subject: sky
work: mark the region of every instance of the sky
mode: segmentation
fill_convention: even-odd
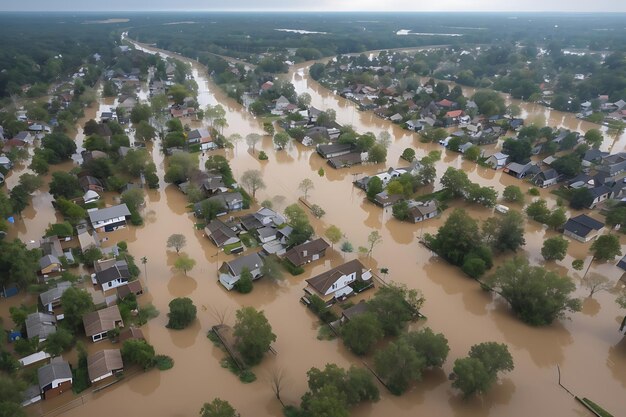
[[[597,0],[593,1],[575,0],[518,0],[516,2],[497,0],[313,0],[232,0],[228,1],[218,0],[187,0],[183,1],[161,0],[109,0],[105,1],[85,0],[22,0],[18,1],[0,0],[0,11],[153,11],[166,10],[247,11],[359,11],[424,11],[480,11],[519,12],[542,11],[573,12],[626,12],[626,0]]]

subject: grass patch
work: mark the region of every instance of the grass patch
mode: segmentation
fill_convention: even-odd
[[[238,248],[242,248],[242,244],[241,242],[237,242],[235,243],[223,246],[224,253],[228,255],[229,253],[230,255],[232,251]]]
[[[156,355],[154,359],[155,366],[160,370],[162,371],[171,369],[174,365],[174,360],[170,357],[166,355]]]
[[[331,330],[329,325],[323,324],[318,328],[317,339],[319,340],[323,340],[327,341],[332,340],[336,338],[336,334]]]
[[[595,412],[602,417],[613,417],[613,415],[605,410],[597,404],[587,398],[583,398],[581,401]]]

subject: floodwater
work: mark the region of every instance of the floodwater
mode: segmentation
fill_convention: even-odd
[[[412,327],[428,326],[448,337],[451,351],[442,371],[427,372],[421,382],[400,398],[390,395],[381,387],[381,401],[356,407],[351,414],[360,417],[385,415],[402,416],[426,415],[447,416],[526,416],[530,415],[587,416],[587,412],[557,384],[557,364],[561,368],[563,384],[578,395],[589,397],[615,414],[622,409],[626,385],[626,343],[617,328],[623,314],[614,302],[614,295],[603,292],[584,302],[585,310],[551,326],[540,328],[527,327],[513,316],[505,303],[480,289],[477,283],[436,257],[417,242],[419,235],[435,232],[446,217],[415,225],[394,220],[389,209],[383,210],[364,200],[364,193],[352,186],[353,179],[404,164],[398,159],[404,147],[415,147],[420,157],[438,146],[421,144],[417,136],[365,112],[358,112],[353,104],[324,89],[306,75],[305,66],[299,66],[288,74],[299,93],[306,91],[312,96],[312,104],[321,109],[334,108],[339,123],[353,125],[357,131],[390,132],[393,138],[386,165],[355,167],[335,172],[311,149],[292,142],[285,151],[275,151],[268,135],[256,149],[266,151],[270,161],[258,161],[243,142],[226,153],[237,179],[247,169],[261,169],[267,188],[258,192],[257,200],[273,199],[280,210],[300,197],[297,187],[302,178],[310,178],[316,187],[309,193],[309,200],[327,211],[322,220],[311,219],[318,234],[331,224],[339,226],[355,247],[366,245],[367,235],[373,230],[379,230],[384,241],[374,249],[372,258],[362,260],[373,268],[389,268],[388,279],[422,290],[426,299],[423,312],[429,319]],[[139,299],[141,303],[152,302],[162,314],[143,327],[144,333],[157,352],[175,358],[175,368],[161,373],[155,370],[134,376],[96,394],[87,394],[83,404],[61,414],[68,417],[126,415],[181,417],[196,415],[203,403],[218,397],[229,401],[244,416],[281,416],[281,408],[270,387],[268,377],[274,369],[284,369],[286,382],[282,397],[286,404],[297,404],[306,389],[306,371],[332,362],[344,367],[361,365],[361,359],[348,352],[339,341],[317,341],[317,319],[299,302],[304,280],[358,255],[329,250],[326,258],[306,268],[305,274],[275,282],[265,278],[257,283],[251,295],[229,293],[217,283],[217,267],[228,257],[220,252],[193,226],[195,218],[186,211],[186,199],[175,187],[161,182],[160,190],[148,190],[144,211],[145,225],[109,233],[110,241],[125,240],[136,259],[147,256],[146,275],[141,277],[149,292]],[[234,324],[234,312],[243,305],[263,309],[278,339],[273,345],[278,355],[269,354],[254,370],[258,381],[245,385],[219,364],[224,354],[205,337],[209,328],[218,323],[219,312],[227,312],[226,324]],[[484,397],[463,401],[447,379],[455,359],[466,355],[471,345],[486,341],[506,342],[515,360],[515,371],[505,375]],[[200,105],[221,103],[226,111],[226,134],[263,132],[258,121],[206,79],[203,68],[193,63],[193,74],[200,88]],[[527,189],[527,185],[509,176],[462,161],[458,155],[445,152],[437,167],[440,176],[448,165],[466,170],[473,181],[501,189],[513,183]],[[16,237],[36,240],[55,217],[45,193],[33,199],[32,219],[13,233]],[[198,321],[183,331],[165,329],[169,300],[182,296],[190,297],[198,308]],[[198,262],[187,277],[172,270],[177,255],[166,250],[166,238],[174,233],[185,233],[188,242],[183,251]],[[526,226],[526,245],[520,254],[541,265],[540,249],[544,239],[555,234],[532,222]],[[588,245],[571,243],[567,259],[547,266],[566,274],[573,259],[587,257]],[[479,220],[492,216],[491,210],[463,203],[455,203]],[[542,108],[538,115],[551,123],[578,124],[572,115],[546,115]],[[619,272],[612,264],[592,266],[592,272],[603,273],[617,283]],[[42,402],[29,408],[32,416],[53,410],[59,403]],[[157,142],[150,149],[162,179],[164,161]],[[326,169],[324,178],[317,174],[319,167]],[[109,345],[99,344],[89,348],[97,350]],[[553,205],[554,201],[547,192],[542,193]],[[6,316],[6,303],[0,311]]]

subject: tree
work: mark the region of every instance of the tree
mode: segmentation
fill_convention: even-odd
[[[405,286],[391,284],[380,289],[368,303],[368,310],[376,315],[386,335],[393,336],[399,334],[406,324],[417,316],[425,298],[416,289],[409,289]]]
[[[364,313],[353,318],[341,327],[341,334],[344,344],[353,352],[358,355],[364,355],[370,352],[374,345],[380,341],[384,335],[381,325],[376,316],[371,313]]]
[[[481,159],[482,151],[479,146],[473,145],[464,152],[463,158],[467,160],[476,162],[480,157]]]
[[[591,273],[591,274],[584,276],[582,280],[582,284],[589,290],[589,297],[591,298],[597,292],[603,291],[607,291],[612,290],[613,286],[610,280],[606,276],[599,274],[595,273]]]
[[[185,254],[179,256],[174,263],[174,267],[176,270],[183,271],[186,276],[188,271],[192,270],[196,263],[196,261]]]
[[[457,197],[464,197],[471,182],[468,178],[466,173],[462,170],[458,170],[452,167],[448,167],[446,171],[440,180],[442,187],[450,191]]]
[[[377,352],[374,358],[375,369],[377,373],[385,382],[392,394],[397,395],[401,395],[408,387],[410,383],[421,379],[422,372],[426,365],[426,360],[417,353],[403,338],[395,342],[392,342],[383,350]]]
[[[515,252],[517,249],[525,244],[524,233],[524,220],[521,214],[517,211],[511,210],[502,216],[494,217],[487,219],[483,225],[483,235],[487,243],[496,251],[502,252],[511,251]]]
[[[616,205],[616,206],[609,208],[606,217],[606,224],[614,228],[616,225],[622,225],[626,226],[626,206],[622,205]]]
[[[617,256],[622,256],[620,242],[618,236],[613,234],[599,236],[590,247],[590,251],[593,255],[593,260],[597,260],[603,262],[607,261],[612,260]]]
[[[230,404],[229,402],[216,398],[210,403],[205,403],[200,411],[200,417],[239,417],[240,415]]]
[[[273,136],[275,132],[275,127],[274,129],[273,123],[268,121],[263,123],[263,129],[266,134],[270,136]]]
[[[452,386],[462,391],[464,396],[468,397],[475,393],[483,393],[490,387],[493,382],[493,380],[480,360],[475,358],[468,357],[466,358],[460,358],[455,361],[453,371],[455,378],[452,384]]]
[[[375,143],[370,149],[369,147],[368,156],[368,161],[374,163],[385,163],[387,156],[387,149],[383,145],[379,143]]]
[[[236,323],[234,327],[234,335],[237,339],[236,343],[236,347],[248,365],[254,365],[260,363],[264,355],[270,348],[271,343],[276,340],[276,335],[272,332],[272,328],[262,311],[258,311],[253,307],[244,307],[236,312]]]
[[[302,405],[305,410],[308,410],[311,403],[317,397],[319,397],[326,388],[330,388],[341,396],[341,401],[345,407],[349,406],[353,406],[365,401],[377,401],[379,398],[379,392],[369,371],[352,366],[346,371],[334,364],[326,364],[324,371],[314,367],[307,372],[309,390],[302,398]]]
[[[236,281],[235,285],[235,289],[239,292],[243,294],[250,293],[253,289],[252,275],[250,271],[246,266],[242,270],[239,280]]]
[[[50,183],[50,194],[52,194],[55,199],[62,197],[67,199],[71,199],[82,196],[83,192],[77,177],[74,175],[61,171],[52,173],[52,179]]]
[[[547,202],[542,199],[538,199],[527,206],[525,210],[526,214],[532,219],[541,223],[546,223],[548,220],[551,213],[547,206]]]
[[[307,412],[307,415],[318,416],[349,417],[350,414],[347,408],[345,396],[342,392],[338,392],[333,386],[327,385],[329,386],[323,386],[314,396],[310,396],[308,400],[303,407]]]
[[[142,122],[148,122],[152,114],[152,110],[149,104],[144,104],[138,103],[140,104],[135,105],[131,111],[130,115],[130,119],[133,124],[138,124]]]
[[[282,369],[273,369],[271,372],[269,381],[271,385],[272,390],[276,397],[283,407],[285,407],[284,403],[282,400],[280,395],[283,387],[284,382],[284,373]]]
[[[544,241],[541,251],[542,255],[546,261],[555,260],[562,260],[565,258],[569,244],[567,240],[560,236],[554,236],[556,237],[549,238]]]
[[[171,234],[167,240],[166,246],[169,250],[169,248],[173,248],[175,249],[178,254],[184,246],[186,246],[186,238],[184,235],[180,234]]]
[[[298,105],[302,108],[306,108],[310,106],[311,102],[311,95],[305,92],[298,95],[297,100]]]
[[[520,203],[524,203],[524,196],[521,190],[518,186],[513,185],[509,185],[504,189],[503,193],[503,197],[505,201],[509,202]]]
[[[246,142],[248,146],[252,148],[252,152],[254,155],[255,151],[255,148],[258,142],[262,139],[260,135],[255,133],[251,133],[246,136]]]
[[[407,333],[403,337],[407,342],[425,361],[425,366],[430,367],[441,367],[445,361],[449,352],[448,342],[444,335],[440,333],[436,334],[429,328],[424,328],[419,331],[415,331]]]
[[[57,236],[60,237],[68,237],[74,235],[74,230],[72,226],[69,222],[64,222],[60,223],[57,223],[49,225],[45,232],[45,237]]]
[[[169,302],[169,307],[170,311],[168,315],[169,320],[166,327],[179,330],[188,327],[196,318],[197,310],[191,299],[186,297],[184,298],[176,298]]]
[[[138,339],[125,340],[121,349],[121,353],[124,363],[129,364],[135,364],[146,370],[154,366],[155,354],[154,347],[144,340]]]
[[[435,236],[430,235],[426,235],[426,240],[433,250],[451,263],[458,266],[462,265],[465,255],[481,245],[481,237],[478,228],[477,222],[473,219],[464,211],[460,209],[455,209],[453,213],[449,216],[444,225],[440,228]]]
[[[184,103],[185,98],[186,98],[191,94],[189,90],[184,85],[178,84],[174,84],[176,85],[171,86],[168,92],[172,99],[175,103],[180,105]]]
[[[307,216],[303,209],[295,203],[286,207],[284,211],[288,223],[293,229],[288,241],[288,246],[294,246],[305,242],[310,239],[314,231],[310,224]]]
[[[508,155],[510,161],[515,162],[522,164],[528,161],[532,153],[532,145],[528,140],[512,138],[509,138],[504,141],[503,146],[503,152]]]
[[[36,272],[39,270],[39,260],[41,256],[40,250],[36,249],[27,249],[26,245],[16,238],[14,241],[0,241],[0,272],[0,285],[5,286],[9,286],[12,284],[16,284],[21,287],[25,287],[38,281]]]
[[[136,212],[145,202],[145,194],[143,189],[137,188],[133,188],[123,192],[121,195],[120,202],[125,203],[131,212]]]
[[[94,246],[90,246],[82,252],[82,259],[84,264],[88,266],[93,266],[97,260],[102,259],[103,255],[100,249]]]
[[[264,258],[263,263],[260,269],[262,276],[270,278],[274,280],[279,280],[283,278],[283,271],[280,262],[274,257],[269,256]]]
[[[19,178],[19,185],[22,186],[26,193],[31,194],[40,188],[44,183],[43,179],[39,176],[27,173],[23,173]]]
[[[590,190],[585,187],[584,187],[573,190],[570,196],[569,204],[571,208],[578,210],[589,208],[593,202],[594,197]]]
[[[256,193],[258,190],[266,188],[266,186],[262,178],[262,173],[258,170],[248,170],[243,173],[241,180],[242,184],[250,190],[252,194],[252,198],[255,199]]]
[[[586,143],[593,148],[598,149],[602,144],[603,140],[603,136],[601,132],[597,129],[590,129],[585,133],[584,138]]]
[[[513,359],[508,350],[508,348],[505,344],[493,342],[486,342],[471,346],[469,353],[469,357],[480,360],[483,364],[488,373],[495,376],[499,372],[511,372],[514,368]]]
[[[582,169],[582,165],[581,160],[576,154],[573,153],[557,158],[551,165],[558,173],[562,175],[566,178],[572,178],[579,174]]]
[[[563,318],[567,312],[574,312],[579,311],[581,306],[579,299],[571,298],[571,294],[575,289],[575,285],[566,277],[562,276],[538,266],[530,266],[527,259],[521,257],[517,257],[501,265],[494,274],[487,281],[503,298],[507,300],[518,317],[528,324],[537,326],[550,324],[556,319]]]
[[[64,308],[64,324],[66,324],[68,328],[75,332],[81,329],[83,324],[83,315],[94,310],[94,304],[91,296],[87,291],[73,287],[69,287],[63,294],[61,298],[61,303]]]
[[[547,219],[546,224],[550,227],[555,230],[559,230],[566,222],[567,218],[565,210],[559,207],[554,210]]]
[[[378,231],[374,230],[368,236],[368,243],[369,247],[368,252],[368,256],[371,256],[373,250],[376,245],[382,242],[382,237]]]
[[[142,141],[146,141],[154,139],[156,136],[156,130],[147,120],[143,120],[135,127],[135,138]]]
[[[24,209],[28,206],[30,195],[23,186],[18,184],[11,190],[10,195],[10,199],[13,213],[20,215]]]
[[[332,247],[334,247],[334,244],[338,243],[341,239],[343,236],[342,231],[336,226],[331,224],[325,232],[325,236],[331,243]]]
[[[369,179],[369,180],[367,184],[367,189],[366,193],[367,197],[370,201],[374,200],[375,196],[383,191],[383,185],[382,181],[378,176],[374,176]]]
[[[402,154],[401,153],[401,158],[402,158],[410,162],[412,162],[415,158],[415,154],[416,156],[415,150],[411,148],[405,148]]]
[[[210,155],[205,163],[205,168],[210,172],[215,172],[221,174],[225,185],[230,186],[235,182],[233,176],[228,160],[224,157],[220,155]]]
[[[314,189],[314,184],[312,180],[308,178],[304,178],[300,183],[298,187],[299,190],[304,193],[304,199],[306,200],[308,196],[308,192],[313,189]]]
[[[87,211],[80,206],[74,203],[63,198],[60,198],[55,201],[56,206],[61,213],[64,217],[70,224],[75,225],[87,216]]]
[[[77,151],[76,142],[63,133],[50,133],[42,139],[41,144],[43,149],[49,151],[46,153],[48,162],[52,164],[56,164],[69,159]]]
[[[289,142],[290,138],[288,134],[284,132],[279,132],[274,135],[273,141],[275,145],[279,150],[283,150]]]
[[[482,187],[474,183],[470,183],[467,189],[467,197],[468,201],[475,203],[480,204],[486,207],[494,207],[497,201],[498,194],[496,190],[492,187]]]

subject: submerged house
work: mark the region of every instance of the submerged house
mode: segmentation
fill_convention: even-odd
[[[126,226],[126,218],[130,216],[131,214],[126,204],[125,203],[102,209],[89,210],[88,213],[92,227],[98,232],[110,232]]]
[[[107,332],[124,326],[118,306],[114,305],[100,310],[88,313],[83,316],[83,322],[86,336],[91,338],[93,342],[96,342],[107,338]]]
[[[250,253],[252,254],[245,255],[223,263],[219,270],[219,282],[228,290],[232,290],[241,277],[243,270],[246,269],[251,273],[253,281],[262,277],[261,268],[263,265],[263,261],[258,253]]]
[[[569,219],[563,227],[564,229],[563,234],[581,242],[587,242],[595,238],[604,226],[604,224],[584,214],[577,216]]]
[[[499,152],[493,154],[487,158],[486,163],[494,169],[500,169],[505,167],[509,156],[503,153]]]
[[[105,291],[119,287],[129,282],[131,276],[127,262],[124,260],[117,260],[113,258],[102,261],[99,261],[94,264],[95,273],[91,275],[93,285],[100,285],[103,291]]]
[[[294,247],[285,253],[284,258],[286,259],[295,266],[301,266],[307,263],[315,261],[325,256],[325,251],[330,246],[322,237],[314,240],[303,243]]]
[[[409,221],[416,223],[436,217],[439,213],[437,205],[435,201],[432,200],[424,202],[409,202]]]
[[[119,349],[109,349],[100,351],[88,356],[87,361],[88,373],[91,383],[95,383],[99,381],[112,376],[122,371],[123,369],[123,363],[121,353]]]
[[[44,292],[39,294],[39,301],[41,306],[45,311],[52,312],[54,308],[60,307],[61,303],[61,298],[63,294],[67,289],[71,287],[71,283],[67,282],[59,282],[55,288],[52,288]]]
[[[343,298],[355,292],[350,285],[358,281],[367,281],[371,280],[372,276],[371,270],[367,269],[358,259],[355,259],[307,280],[307,285],[304,289],[305,297],[309,297],[315,295],[319,297],[328,304],[332,304],[338,300]]]
[[[219,219],[215,219],[210,222],[205,228],[205,233],[208,238],[219,248],[226,246],[235,244],[241,242],[235,231]]]
[[[73,380],[72,372],[68,362],[66,362],[60,357],[54,357],[50,363],[39,368],[37,371],[40,392],[44,399],[48,399],[53,398],[67,391],[71,391]]]
[[[44,341],[48,338],[48,336],[56,332],[56,326],[57,320],[55,315],[53,314],[38,312],[29,314],[26,318],[25,323],[27,337],[29,340],[37,337],[40,343]]]

